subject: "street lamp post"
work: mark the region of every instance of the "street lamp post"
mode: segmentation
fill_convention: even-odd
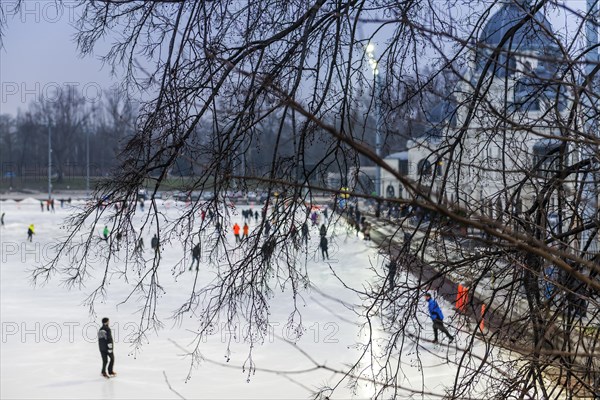
[[[89,148],[89,132],[90,131],[86,132],[86,196],[89,196],[90,192],[89,186],[90,176],[90,169]]]
[[[381,122],[381,87],[380,76],[378,66],[378,62],[375,56],[375,48],[374,44],[370,43],[366,46],[366,54],[374,76],[374,89],[373,93],[376,116],[375,137],[375,148],[377,157],[381,159],[381,132],[380,128]],[[381,197],[381,168],[377,163],[376,168],[376,172],[375,187],[377,196]]]
[[[52,166],[52,149],[51,145],[52,137],[51,120],[49,120],[48,125],[48,200],[51,200],[52,186],[51,182]]]
[[[587,19],[585,24],[586,32],[586,46],[588,50],[586,54],[586,67],[585,71],[587,77],[592,77],[594,69],[600,60],[598,49],[598,27],[595,19],[598,12],[598,0],[587,0]],[[598,180],[600,179],[597,172],[592,172],[587,175],[583,190],[583,224],[598,214],[599,209],[598,198],[600,190]],[[586,132],[593,137],[598,137],[598,133],[599,125],[595,115],[598,110],[598,101],[589,94],[584,100],[586,103],[584,114],[585,118],[584,124]],[[593,160],[595,155],[591,148],[591,144],[585,145],[582,156]],[[583,232],[580,246],[582,250],[586,246],[590,236],[589,230]],[[598,89],[597,78],[593,78],[589,83],[590,86],[589,91],[594,92]],[[597,252],[598,248],[593,244],[589,250]]]

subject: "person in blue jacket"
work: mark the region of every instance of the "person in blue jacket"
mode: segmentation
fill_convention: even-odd
[[[444,316],[438,304],[432,297],[430,293],[426,293],[425,298],[428,303],[428,307],[430,316],[433,322],[434,336],[434,343],[438,343],[438,329],[444,333],[448,336],[450,344],[454,340],[454,336],[451,335],[446,328],[443,323]]]

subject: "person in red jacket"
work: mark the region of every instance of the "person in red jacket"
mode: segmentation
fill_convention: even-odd
[[[234,236],[235,236],[236,243],[239,243],[240,241],[240,227],[236,222],[233,227]]]

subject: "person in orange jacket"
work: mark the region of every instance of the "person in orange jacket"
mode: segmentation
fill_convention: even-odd
[[[240,227],[236,222],[233,227],[234,236],[235,236],[236,243],[239,243],[240,241]]]
[[[243,230],[243,236],[242,238],[243,240],[248,238],[249,234],[249,227],[247,223],[244,223]]]

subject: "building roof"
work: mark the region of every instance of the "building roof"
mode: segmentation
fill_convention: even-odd
[[[527,20],[524,24],[517,29],[503,46],[496,64],[491,66],[495,74],[499,76],[507,76],[516,66],[516,61],[511,53],[517,53],[532,52],[540,54],[552,54],[556,51],[557,47],[552,38],[553,28],[549,22],[539,10],[531,19],[529,16],[530,2],[526,0],[511,0],[504,3],[500,9],[488,19],[479,38],[476,59],[476,71],[481,72],[495,49],[506,35],[522,21]]]
[[[408,160],[408,151],[400,151],[402,152],[398,152],[392,153],[386,156],[384,159],[393,159]]]
[[[539,155],[546,156],[558,151],[563,142],[562,140],[551,138],[542,138],[535,142],[532,149],[534,154]]]

